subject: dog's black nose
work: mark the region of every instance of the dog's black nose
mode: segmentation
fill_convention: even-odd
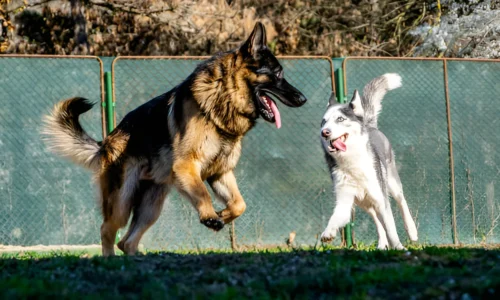
[[[331,131],[327,129],[323,129],[321,133],[322,137],[323,137],[325,138],[330,136],[331,135]]]
[[[299,97],[299,101],[301,104],[299,105],[302,105],[306,103],[307,102],[307,98],[303,95],[300,95]]]

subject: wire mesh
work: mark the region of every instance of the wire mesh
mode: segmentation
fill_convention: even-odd
[[[500,87],[498,83],[500,79],[500,61],[493,62],[481,61],[459,61],[451,60],[447,62],[453,137],[453,148],[455,167],[455,178],[457,217],[457,229],[460,242],[467,243],[500,243],[500,229],[497,228],[500,217],[500,201],[499,196],[495,194],[495,187],[500,181],[500,156],[497,150],[500,144],[499,124],[500,108],[499,104]]]
[[[101,64],[97,58],[80,59],[76,58],[56,58],[0,56],[0,97],[1,101],[0,116],[0,244],[9,245],[62,244],[90,244],[99,242],[99,213],[96,205],[94,189],[89,172],[47,151],[40,134],[41,117],[48,112],[57,101],[76,96],[82,96],[99,103],[101,99]],[[81,118],[84,128],[95,138],[102,139],[101,114],[99,105]]]
[[[295,245],[306,245],[311,246],[317,243],[319,236],[326,226],[333,209],[333,197],[329,174],[325,163],[320,141],[319,132],[320,125],[332,88],[332,73],[330,61],[325,59],[281,60],[285,73],[285,77],[307,97],[308,101],[303,107],[297,108],[280,107],[282,117],[283,127],[277,130],[268,124],[259,124],[248,136],[244,142],[243,155],[238,167],[240,186],[249,206],[243,216],[236,221],[236,233],[238,245],[253,246],[283,245],[292,233]],[[334,243],[339,244],[340,236]]]
[[[188,76],[203,59],[199,58],[185,59],[180,58],[174,59],[151,58],[137,59],[128,57],[124,58],[117,58],[113,63],[113,75],[116,124],[131,110],[143,103],[173,88]],[[197,249],[206,249],[211,248],[222,249],[231,247],[229,236],[229,226],[216,233],[206,228],[200,223],[196,212],[188,201],[180,197],[176,190],[172,190],[165,202],[163,210],[159,219],[144,236],[141,242],[148,247],[170,250]],[[218,203],[214,202],[216,209],[222,208]]]
[[[327,59],[306,59],[280,58],[287,80],[304,93],[309,101],[305,106],[295,109],[280,105],[283,127],[279,130],[259,119],[258,125],[244,138],[242,155],[235,171],[240,190],[247,203],[247,209],[243,215],[235,221],[236,239],[238,246],[261,246],[284,245],[291,232],[296,234],[295,243],[312,245],[318,241],[317,236],[325,226],[333,208],[331,186],[321,150],[317,131],[332,88],[332,76],[331,61]],[[117,123],[130,110],[152,98],[172,88],[188,76],[202,58],[184,59],[170,58],[166,59],[120,58],[115,61],[113,70],[114,80]],[[144,243],[156,247],[167,248],[211,248],[230,247],[228,226],[220,233],[213,233],[200,224],[194,210],[186,200],[180,198],[175,191],[167,200],[161,217],[144,238]],[[222,207],[215,201],[216,208]]]
[[[388,137],[395,151],[396,163],[410,211],[417,225],[420,243],[446,244],[452,242],[450,170],[449,165],[449,141],[447,131],[447,120],[443,60],[404,60],[349,58],[345,62],[345,73],[348,101],[352,95],[355,88],[361,91],[370,80],[386,73],[400,73],[403,84],[401,88],[388,92],[383,101],[383,108],[379,118],[379,128]],[[356,243],[372,244],[377,241],[375,226],[372,220],[365,212],[358,208],[355,214],[355,224],[353,228]],[[399,236],[402,241],[408,240],[399,210],[395,202],[391,202]]]
[[[99,242],[100,213],[96,200],[96,189],[89,172],[47,151],[39,133],[42,115],[48,112],[57,101],[74,96],[83,96],[97,102],[101,101],[102,68],[99,59],[0,56],[0,129],[0,244],[10,245],[61,244],[87,244]],[[239,187],[248,205],[247,210],[235,223],[236,242],[241,247],[284,245],[291,233],[295,234],[295,245],[312,245],[318,242],[318,236],[325,227],[333,209],[332,185],[325,165],[317,131],[332,87],[331,61],[327,59],[281,58],[287,80],[301,90],[309,100],[305,106],[295,109],[279,104],[284,126],[278,130],[262,120],[244,139],[242,156],[236,170]],[[397,72],[403,77],[403,87],[387,93],[378,125],[391,141],[396,153],[396,161],[410,209],[418,227],[420,243],[444,244],[452,242],[449,156],[443,60],[423,60],[350,58],[345,61],[346,86],[349,99],[355,89],[361,90],[368,81],[387,72]],[[495,194],[495,186],[499,178],[500,159],[496,152],[499,108],[494,102],[500,93],[500,62],[447,60],[448,80],[453,138],[458,238],[463,243],[499,243],[500,237],[497,227],[500,216],[500,202]],[[114,79],[117,121],[136,106],[170,89],[186,78],[203,58],[177,58],[118,58],[114,64]],[[174,191],[166,202],[161,218],[146,235],[142,243],[146,246],[167,249],[189,249],[230,248],[229,225],[221,233],[214,233],[200,224],[193,208]],[[356,243],[376,243],[375,225],[365,213],[357,208],[354,228]],[[96,107],[81,118],[84,128],[98,140],[102,134],[101,110]],[[397,206],[393,205],[399,235],[403,241],[406,235]],[[216,201],[216,209],[223,208]]]

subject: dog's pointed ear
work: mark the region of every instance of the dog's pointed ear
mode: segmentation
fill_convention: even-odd
[[[364,110],[362,106],[362,100],[360,95],[359,94],[358,90],[355,90],[352,98],[349,104],[350,108],[353,110],[355,115],[360,116],[362,117],[364,113]]]
[[[337,103],[336,98],[335,92],[332,91],[332,92],[329,99],[328,106],[331,106]]]
[[[253,56],[261,49],[265,47],[266,47],[267,43],[266,31],[264,26],[261,22],[257,22],[255,25],[253,30],[246,42],[240,47],[243,52]]]

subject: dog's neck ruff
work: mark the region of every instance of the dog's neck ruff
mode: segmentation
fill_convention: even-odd
[[[229,131],[224,128],[217,125],[217,123],[212,121],[209,114],[204,113],[206,112],[201,112],[202,116],[206,119],[212,122],[218,133],[219,134],[224,137],[228,139],[234,140],[240,137],[242,135],[240,134],[236,134]]]
[[[210,82],[201,83],[205,75],[203,75],[194,80],[198,88],[192,92],[196,102],[198,104],[200,113],[206,120],[211,122],[221,132],[228,136],[236,137],[245,135],[255,124],[255,118],[249,113],[244,111],[241,106],[247,107],[246,100],[241,99],[241,95],[234,91],[228,91],[224,86],[220,87],[218,83]]]

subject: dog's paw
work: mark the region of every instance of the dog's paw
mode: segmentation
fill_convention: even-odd
[[[398,250],[407,250],[406,246],[405,248],[400,242],[397,246],[393,247],[393,249]]]
[[[378,250],[388,250],[389,248],[389,247],[388,243],[379,243],[377,247]]]
[[[226,224],[228,223],[230,222],[228,221],[233,219],[229,210],[227,209],[226,209],[216,212],[217,216]]]
[[[121,251],[125,253],[125,244],[124,240],[121,240],[117,245],[117,246]]]
[[[418,235],[416,231],[414,232],[410,231],[409,233],[409,237],[412,243],[413,242],[417,242],[418,240]]]
[[[220,230],[224,227],[224,222],[220,219],[212,218],[208,218],[206,219],[201,219],[200,222],[207,227],[215,231],[219,231]]]
[[[321,241],[325,243],[333,241],[336,235],[336,231],[334,230],[330,230],[327,228],[321,235]]]

